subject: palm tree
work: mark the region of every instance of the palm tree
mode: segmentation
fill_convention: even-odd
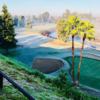
[[[83,57],[82,52],[84,48],[84,44],[86,39],[90,40],[93,39],[94,39],[94,35],[95,31],[94,30],[94,26],[88,21],[81,21],[79,28],[80,31],[79,34],[82,38],[82,46],[80,52],[80,59],[78,67],[77,78],[77,83],[78,81],[77,85],[79,85],[80,77],[80,69],[82,62],[82,55]]]
[[[80,19],[78,17],[74,16],[70,16],[68,19],[68,23],[67,21],[68,25],[66,29],[67,32],[69,32],[69,36],[73,37],[72,38],[72,67],[71,71],[73,83],[75,84],[75,76],[74,65],[75,67],[74,62],[74,39],[77,34],[78,36],[78,26],[79,28]]]
[[[74,68],[74,38],[78,33],[78,28],[80,21],[80,19],[78,17],[74,16],[69,16],[69,18],[65,20],[65,19],[58,22],[57,27],[57,31],[58,35],[62,38],[63,36],[64,40],[65,40],[71,36],[72,38],[72,66],[71,70],[72,80],[74,84],[75,82],[75,77],[74,73],[75,75]]]

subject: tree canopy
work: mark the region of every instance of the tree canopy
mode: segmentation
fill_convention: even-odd
[[[57,29],[58,38],[59,38],[65,41],[67,40],[69,36],[73,36],[77,35],[83,37],[84,34],[86,34],[86,38],[90,40],[90,39],[94,39],[94,34],[95,32],[93,24],[90,24],[92,23],[86,20],[82,20],[76,16],[69,16],[69,17],[65,19],[65,17],[63,20],[63,18],[58,21],[57,24],[56,31]]]
[[[13,21],[12,17],[8,11],[7,6],[5,5],[3,5],[2,10],[2,14],[0,20],[1,18],[0,31],[1,29],[0,34],[0,47],[8,51],[8,49],[15,47],[16,47],[16,42],[17,42],[15,38],[14,22]]]
[[[92,24],[88,21],[82,21],[80,22],[79,31],[80,31],[79,35],[82,37],[83,37],[85,33],[86,37],[86,39],[90,39],[88,40],[94,39],[95,35],[94,37],[95,30],[94,29],[94,25]]]
[[[59,38],[65,41],[67,40],[69,36],[74,36],[78,34],[79,30],[78,29],[80,21],[80,19],[78,17],[74,16],[69,16],[67,20],[67,17],[66,19],[62,19],[58,21],[57,25],[57,29],[58,37]]]

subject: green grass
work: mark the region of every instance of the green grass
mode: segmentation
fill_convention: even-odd
[[[65,76],[64,73],[57,78],[51,77],[49,77],[38,71],[32,69],[25,66],[24,65],[24,64],[12,59],[10,59],[2,55],[0,55],[0,70],[7,74],[8,75],[18,83],[31,95],[37,100],[98,100],[100,99],[91,96],[73,87],[72,86],[71,84],[67,82],[66,78],[66,74]],[[27,100],[27,98],[21,93],[10,84],[9,85],[7,81],[4,81],[4,87],[2,91],[0,91],[0,100]]]
[[[68,100],[67,98],[63,96],[59,93],[57,91],[56,87],[52,87],[50,84],[45,82],[45,77],[47,77],[43,74],[35,70],[33,70],[30,68],[28,69],[27,67],[23,67],[23,64],[14,60],[8,58],[1,55],[0,56],[0,70],[2,71],[18,82],[22,87],[34,97],[37,99],[35,100],[52,100],[52,97],[55,100],[62,100],[64,97],[64,100]],[[23,94],[21,94],[18,90],[14,89],[12,85],[7,83],[8,84],[4,83],[4,86],[3,91],[0,91],[0,100],[26,100],[28,99],[24,97]]]
[[[83,57],[81,68],[80,82],[85,85],[98,89],[100,89],[100,60],[97,60]],[[79,61],[79,57],[75,57],[75,74],[76,74]],[[68,57],[64,59],[67,60],[71,66],[72,57],[71,59],[71,57]]]

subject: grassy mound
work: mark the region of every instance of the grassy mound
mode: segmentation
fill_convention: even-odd
[[[39,72],[35,70],[30,69],[27,67],[22,67],[25,65],[21,63],[14,60],[8,58],[4,56],[0,55],[0,70],[2,71],[8,75],[17,82],[27,91],[37,100],[97,100],[97,98],[92,97],[76,89],[69,84],[66,80],[66,75],[64,73],[59,76],[58,78],[48,77],[40,72]],[[27,100],[27,98],[22,95],[18,90],[14,89],[12,85],[10,84],[5,80],[4,81],[4,87],[2,91],[0,91],[0,100]]]

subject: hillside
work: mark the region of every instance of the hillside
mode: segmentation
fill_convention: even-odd
[[[51,86],[46,84],[41,78],[44,77],[43,75],[42,77],[42,74],[40,79],[39,77],[35,77],[39,75],[38,74],[38,72],[34,74],[36,74],[38,75],[33,75],[32,76],[32,71],[30,70],[25,69],[21,66],[20,65],[18,66],[17,67],[16,63],[14,63],[8,59],[3,56],[0,56],[0,70],[1,70],[11,77],[15,80],[22,86],[33,96],[39,100],[44,99],[42,100],[46,99],[47,100],[49,96],[49,100],[51,98],[52,100],[52,98],[56,100],[56,99],[59,100],[65,98],[63,97],[58,93],[56,92],[58,91],[54,91],[57,89],[51,87]],[[8,84],[6,80],[5,82],[5,85],[3,91],[2,90],[2,95],[0,95],[0,99],[1,98],[5,100],[5,99],[9,100],[7,99],[13,100],[11,99],[16,100],[22,99],[25,100],[23,99],[27,100],[22,94],[11,86],[11,84]],[[65,100],[67,100],[66,98]]]
[[[0,70],[2,71],[8,75],[13,79],[32,95],[36,100],[69,100],[66,97],[71,98],[73,99],[70,99],[71,100],[77,100],[78,97],[79,99],[80,100],[80,98],[84,98],[81,100],[86,100],[87,97],[87,100],[97,100],[96,98],[89,96],[88,95],[73,88],[68,89],[71,85],[70,86],[68,82],[66,87],[66,83],[63,83],[66,81],[62,80],[63,81],[59,80],[59,82],[56,78],[54,79],[55,78],[50,78],[43,74],[37,71],[30,69],[29,70],[26,65],[26,67],[22,67],[25,66],[25,65],[21,63],[14,60],[8,58],[4,56],[0,55]],[[10,84],[5,80],[4,81],[4,87],[2,91],[0,91],[0,100],[26,100],[28,99],[24,97],[23,94],[21,94],[18,90],[14,89],[12,85]],[[61,84],[62,82],[62,87],[60,86]]]

